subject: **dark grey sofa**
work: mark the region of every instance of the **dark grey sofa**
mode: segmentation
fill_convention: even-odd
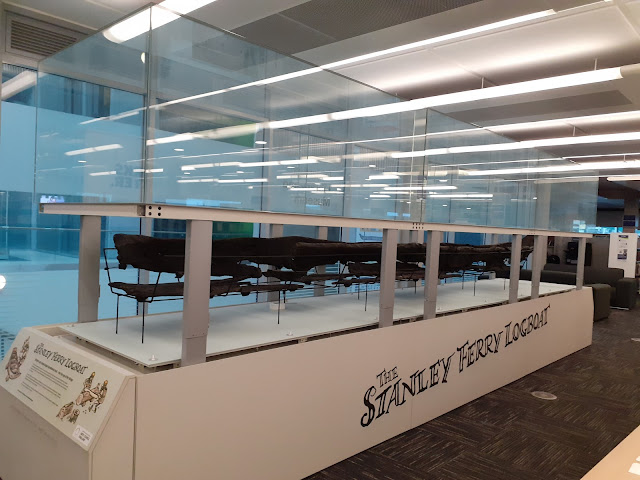
[[[588,286],[594,284],[605,284],[611,286],[610,299],[610,303],[612,307],[630,309],[635,307],[638,293],[638,280],[634,278],[624,278],[624,270],[616,268],[607,268],[585,267],[584,284]],[[576,265],[545,264],[541,273],[541,281],[549,283],[575,285],[576,281]],[[520,278],[524,280],[531,280],[531,270],[522,270]]]

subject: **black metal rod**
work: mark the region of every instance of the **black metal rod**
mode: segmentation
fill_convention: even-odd
[[[116,334],[118,334],[119,318],[119,307],[120,295],[117,295],[117,299],[116,318]]]
[[[369,285],[365,284],[365,313],[367,309],[368,295],[368,286]]]

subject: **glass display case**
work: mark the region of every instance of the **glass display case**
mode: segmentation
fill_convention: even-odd
[[[483,128],[479,128],[422,106],[426,102],[406,101],[309,63],[265,49],[229,32],[223,31],[157,7],[148,8],[39,63],[36,191],[46,195],[81,196],[84,202],[142,202],[359,218],[571,231],[575,224],[595,224],[597,179],[591,170],[581,169],[582,182],[564,180],[576,164],[521,145]]]

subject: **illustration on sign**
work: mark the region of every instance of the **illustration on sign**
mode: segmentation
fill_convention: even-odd
[[[23,344],[20,354],[18,356],[17,348],[15,347],[12,349],[9,360],[6,366],[7,375],[5,379],[6,382],[17,379],[21,375],[20,368],[26,359],[28,354],[30,337],[28,337]]]
[[[88,409],[83,411],[86,413],[92,412],[96,414],[98,409],[104,402],[107,395],[107,391],[108,379],[92,388],[93,383],[95,376],[95,372],[92,372],[90,376],[84,380],[82,390],[75,401],[75,405],[82,407],[89,405]],[[64,405],[60,410],[56,418],[63,420],[68,417],[68,422],[75,423],[80,415],[80,409],[74,409],[74,402],[72,401]]]

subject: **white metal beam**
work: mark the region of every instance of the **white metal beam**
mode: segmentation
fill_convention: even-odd
[[[54,203],[40,205],[40,213],[51,214],[108,216],[164,218],[175,219],[277,224],[336,227],[347,228],[407,230],[478,233],[536,235],[550,235],[561,237],[592,238],[590,234],[544,230],[431,223],[416,222],[396,220],[368,219],[285,213],[266,212],[202,207],[150,204],[95,204]]]

